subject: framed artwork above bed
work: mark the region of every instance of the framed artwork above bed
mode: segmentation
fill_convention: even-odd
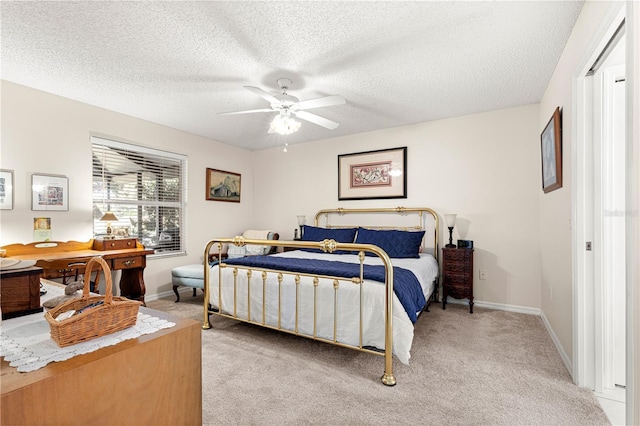
[[[406,168],[407,158],[407,147],[397,148],[338,155],[338,200],[345,200],[407,198],[407,172]]]

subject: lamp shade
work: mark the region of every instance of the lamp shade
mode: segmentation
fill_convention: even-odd
[[[111,212],[106,212],[100,219],[100,221],[112,222],[113,221],[118,221],[117,217]]]
[[[457,214],[445,214],[445,221],[448,228],[452,228],[455,226]]]
[[[298,225],[301,226],[305,224],[306,220],[306,216],[302,215],[298,215],[297,217]]]

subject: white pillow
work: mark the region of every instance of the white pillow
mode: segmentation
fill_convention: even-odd
[[[243,237],[250,239],[273,239],[274,234],[273,231],[263,230],[248,230],[243,233]],[[246,247],[246,255],[263,255],[267,254],[271,250],[271,246],[253,245],[248,244]]]
[[[234,258],[243,257],[246,255],[247,251],[245,246],[237,246],[233,244],[229,244],[228,251],[227,249],[227,254],[228,258]]]
[[[249,255],[263,255],[267,253],[267,252],[270,248],[269,246],[253,245],[246,245],[246,254]]]

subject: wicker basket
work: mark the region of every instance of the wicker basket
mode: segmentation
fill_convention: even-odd
[[[63,347],[89,340],[116,332],[135,325],[140,302],[121,297],[113,297],[111,271],[105,260],[100,257],[93,257],[87,264],[84,277],[84,285],[82,297],[67,301],[45,313],[45,317],[49,324],[51,337],[59,346]],[[95,263],[102,268],[106,279],[106,288],[105,295],[90,295],[90,277]],[[59,315],[70,310],[78,311],[85,306],[102,301],[101,305],[85,310],[61,321],[55,320]]]

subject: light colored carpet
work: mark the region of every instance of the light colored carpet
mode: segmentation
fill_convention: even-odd
[[[398,385],[388,388],[379,381],[384,369],[384,358],[230,320],[212,316],[213,329],[203,331],[203,424],[250,425],[276,424],[283,425],[321,424],[326,425],[364,424],[503,425],[609,425],[608,420],[591,391],[574,385],[539,317],[477,308],[471,316],[466,305],[448,305],[446,311],[436,304],[417,321],[410,365],[393,362]],[[184,293],[177,305],[170,299],[149,302],[148,307],[201,321],[203,295],[192,298],[190,293]]]

